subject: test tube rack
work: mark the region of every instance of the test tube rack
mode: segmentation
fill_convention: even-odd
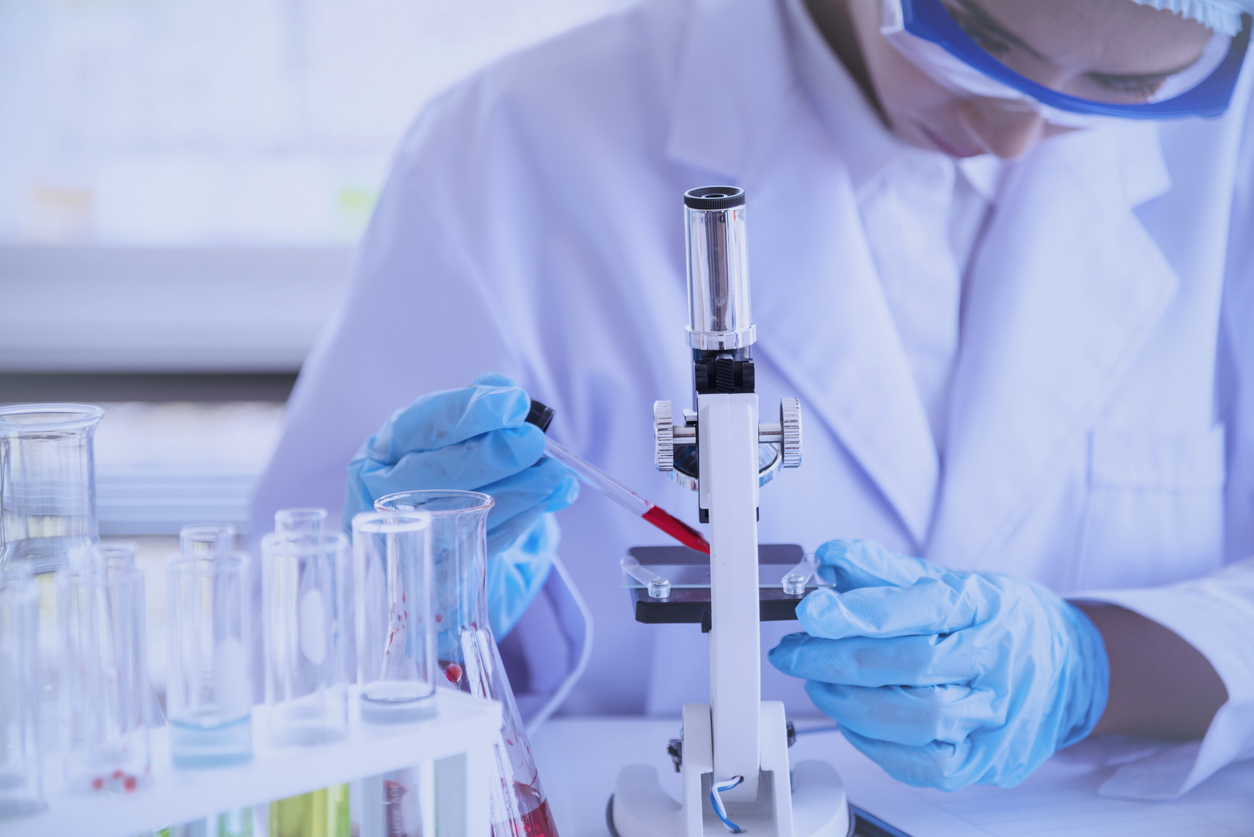
[[[501,704],[446,689],[436,690],[437,714],[430,719],[406,724],[372,725],[359,723],[356,705],[350,705],[350,729],[344,740],[319,746],[272,748],[264,744],[266,706],[253,707],[254,759],[238,766],[202,769],[177,769],[171,766],[167,727],[152,729],[152,777],[146,785],[130,793],[69,794],[61,785],[59,773],[50,762],[44,773],[48,808],[39,814],[0,821],[2,837],[34,837],[89,833],[98,837],[132,837],[162,828],[432,761],[440,781],[438,835],[442,837],[488,837],[490,833],[488,794],[493,744],[501,726]]]

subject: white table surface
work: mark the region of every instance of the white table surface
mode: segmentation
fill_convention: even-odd
[[[1056,756],[1019,787],[1008,790],[977,786],[954,794],[910,788],[892,780],[833,731],[800,736],[790,753],[793,762],[822,758],[837,767],[853,802],[914,837],[1112,837],[1143,834],[1158,837],[1254,837],[1254,761],[1231,765],[1179,799],[1166,803],[1145,803],[1101,798],[1095,790],[1114,770]],[[534,753],[561,837],[607,837],[604,812],[619,769],[628,764],[651,764],[657,768],[664,788],[678,799],[679,779],[665,750],[667,740],[678,735],[680,721],[630,718],[573,718],[549,720],[532,740]]]

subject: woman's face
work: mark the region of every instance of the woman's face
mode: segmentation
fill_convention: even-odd
[[[1212,33],[1199,23],[1127,0],[942,0],[954,18],[979,45],[1017,72],[1053,89],[1089,99],[1125,103],[1146,102],[1166,78],[1198,61]],[[880,0],[849,0],[849,8],[868,76],[890,126],[908,143],[962,158],[987,153],[1010,159],[1025,153],[1040,138],[1073,129],[1049,124],[1032,108],[1006,100],[964,96],[950,91],[919,69],[880,34]]]

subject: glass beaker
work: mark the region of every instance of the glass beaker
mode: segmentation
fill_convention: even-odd
[[[410,722],[431,716],[435,711],[436,665],[430,527],[429,514],[387,511],[358,513],[352,520],[355,587],[357,595],[357,652],[361,720],[370,723]]]
[[[250,668],[248,661],[251,633],[248,557],[242,553],[220,554],[203,557],[178,553],[167,558],[167,712],[173,763],[180,767],[206,767],[248,761],[252,757]]]
[[[339,579],[347,562],[347,538],[339,533],[289,535],[276,532],[262,538],[262,572],[266,701],[268,708],[268,733],[275,744],[313,745],[336,740],[347,734],[347,688],[339,658],[343,642],[337,618],[347,610],[340,602],[344,591]]]
[[[376,500],[376,509],[391,511],[421,511],[431,514],[432,553],[435,582],[438,661],[445,685],[481,697],[502,702],[502,724],[494,748],[494,765],[498,780],[491,787],[491,817],[493,837],[556,837],[557,833],[530,749],[530,745],[489,624],[486,579],[487,544],[485,523],[494,502],[489,495],[472,491],[432,490],[396,493]]]
[[[30,569],[38,589],[37,665],[40,700],[40,738],[45,748],[56,748],[61,739],[60,720],[62,696],[61,631],[59,624],[57,573],[71,569],[78,573],[91,573],[100,560],[95,500],[93,442],[95,430],[104,413],[99,407],[74,404],[31,404],[0,407],[0,568],[21,565]]]
[[[37,664],[37,625],[38,591],[28,567],[20,565],[0,570],[0,818],[36,813],[47,807],[43,796],[39,738],[40,697]]]

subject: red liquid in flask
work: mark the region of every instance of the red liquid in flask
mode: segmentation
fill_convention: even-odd
[[[493,823],[491,829],[493,837],[558,837],[558,833],[546,800],[541,800],[537,807],[515,819],[505,822]]]
[[[646,520],[690,548],[706,554],[711,553],[709,544],[700,532],[676,518],[654,504],[641,516]]]

